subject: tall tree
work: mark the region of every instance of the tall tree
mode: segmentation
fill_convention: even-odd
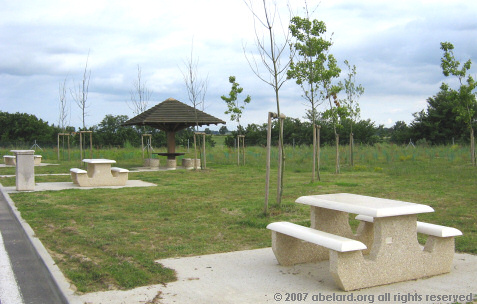
[[[354,166],[354,160],[353,155],[354,153],[353,128],[354,123],[359,119],[360,114],[360,110],[358,101],[361,96],[364,92],[364,88],[360,84],[358,85],[355,84],[356,74],[356,67],[354,64],[352,68],[347,59],[344,62],[348,69],[348,73],[344,83],[340,83],[346,94],[346,100],[345,100],[348,111],[349,116],[351,120],[350,141],[350,162],[351,166]]]
[[[82,113],[82,120],[83,130],[86,130],[85,118],[87,114],[86,110],[88,106],[87,102],[89,89],[89,83],[91,74],[91,70],[88,70],[89,53],[88,51],[88,56],[86,61],[82,82],[78,86],[73,88],[70,92],[74,101],[75,101],[77,105],[80,109]]]
[[[460,85],[457,90],[451,89],[448,84],[443,83],[440,88],[444,91],[448,91],[455,100],[455,107],[454,109],[457,114],[457,119],[463,121],[470,130],[471,160],[473,166],[476,166],[475,153],[475,148],[474,131],[472,123],[476,116],[475,106],[477,103],[474,91],[477,86],[476,82],[471,75],[467,75],[472,63],[470,59],[466,61],[463,65],[456,59],[453,52],[454,46],[449,42],[441,42],[441,48],[444,52],[441,62],[443,73],[446,77],[452,75],[457,77]]]
[[[314,20],[310,20],[310,15],[305,1],[305,7],[306,17],[300,17],[296,16],[291,19],[289,28],[295,41],[290,44],[291,49],[295,51],[295,56],[291,58],[290,68],[287,73],[288,78],[293,78],[301,88],[303,93],[302,97],[309,103],[310,108],[308,112],[313,132],[313,157],[312,182],[315,178],[315,173],[317,153],[317,142],[315,133],[318,114],[317,107],[324,102],[320,97],[320,87],[322,84],[323,71],[325,71],[326,53],[332,44],[330,40],[323,37],[326,32],[326,24],[322,21]],[[319,168],[318,169],[318,180],[320,179]]]
[[[135,115],[138,115],[144,112],[148,107],[148,102],[150,101],[152,93],[147,86],[145,81],[143,80],[141,67],[137,64],[137,79],[133,81],[133,88],[130,92],[130,101],[128,105]]]
[[[275,22],[276,18],[281,19],[276,5],[272,8],[267,0],[262,0],[263,8],[263,14],[259,14],[259,11],[254,9],[252,0],[244,0],[244,2],[251,12],[254,18],[254,27],[256,39],[255,40],[257,48],[259,60],[267,72],[268,77],[264,76],[260,71],[257,60],[254,56],[247,56],[244,46],[245,56],[254,74],[262,81],[272,87],[274,92],[277,110],[277,117],[279,118],[280,130],[283,130],[283,126],[282,115],[280,107],[279,91],[287,79],[286,74],[288,68],[290,64],[290,59],[283,60],[290,40],[290,36],[289,31],[284,31],[283,40],[280,42],[275,33]],[[283,192],[283,171],[285,159],[283,151],[283,131],[279,132],[279,153],[278,170],[277,193],[277,205],[280,205]],[[257,27],[257,23],[265,28],[267,39],[260,37]],[[266,189],[265,205],[267,206],[268,202],[268,189]]]
[[[411,129],[405,143],[409,143],[411,136],[413,141],[423,139],[434,144],[442,145],[449,144],[453,139],[459,141],[463,140],[465,135],[469,129],[463,121],[457,119],[457,114],[455,110],[456,102],[452,93],[446,90],[440,90],[436,95],[427,99],[427,108],[419,112],[413,114],[414,118],[411,124]],[[474,111],[477,110],[477,103],[474,107]]]

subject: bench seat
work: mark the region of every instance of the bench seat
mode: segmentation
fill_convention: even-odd
[[[8,155],[4,155],[3,158],[4,156],[4,161],[5,165],[10,165],[15,166],[16,164],[16,156]]]
[[[42,156],[40,155],[34,155],[34,165],[38,166],[39,165],[40,165],[42,160]]]
[[[423,234],[430,235],[438,237],[453,237],[462,235],[462,232],[456,228],[443,226],[429,223],[421,222],[417,221],[417,232]],[[357,215],[355,219],[366,222],[370,222],[370,223],[374,222],[374,218],[369,216],[361,215]]]
[[[343,237],[321,231],[311,228],[302,226],[288,222],[276,222],[268,225],[267,229],[277,232],[321,246],[340,252],[354,251],[367,249],[366,245],[358,241]]]
[[[71,168],[70,171],[71,176],[74,184],[79,184],[78,180],[78,176],[81,175],[87,176],[87,171],[82,169],[76,168]]]
[[[111,170],[112,172],[123,173],[128,173],[129,171],[129,170],[117,167],[112,167]]]

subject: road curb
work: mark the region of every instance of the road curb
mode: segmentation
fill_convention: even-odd
[[[0,194],[6,201],[11,212],[14,216],[16,220],[22,228],[24,233],[35,250],[39,260],[47,270],[55,286],[59,292],[58,293],[61,299],[64,303],[75,304],[81,304],[82,302],[76,299],[75,300],[74,292],[70,287],[70,285],[63,274],[58,267],[40,240],[36,237],[34,232],[30,225],[22,218],[20,213],[16,207],[13,201],[8,194],[4,191],[4,187],[0,184]]]

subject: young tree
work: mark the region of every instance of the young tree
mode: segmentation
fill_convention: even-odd
[[[246,104],[250,103],[251,98],[249,94],[243,101],[241,106],[239,100],[237,100],[239,94],[243,92],[243,88],[239,86],[236,80],[235,76],[230,76],[229,81],[232,85],[231,92],[230,90],[229,96],[221,95],[221,99],[225,101],[228,109],[225,112],[225,114],[231,114],[231,121],[237,121],[238,125],[238,131],[240,131],[240,120],[241,116]]]
[[[351,166],[354,166],[354,162],[353,153],[354,153],[353,128],[354,123],[359,119],[360,114],[360,110],[358,102],[359,99],[364,92],[364,88],[360,84],[358,85],[355,84],[356,72],[356,65],[351,66],[347,60],[343,61],[348,69],[347,77],[344,81],[344,83],[340,83],[340,85],[344,90],[346,94],[346,100],[345,100],[348,111],[349,116],[351,120],[350,137],[350,162]]]
[[[262,0],[263,8],[263,14],[261,17],[258,11],[254,9],[252,0],[243,0],[254,17],[256,44],[259,58],[269,77],[265,77],[260,71],[257,61],[253,55],[249,58],[246,54],[244,46],[245,56],[254,74],[262,81],[272,87],[274,91],[277,109],[277,117],[279,117],[280,129],[283,130],[282,114],[280,108],[279,91],[287,79],[286,72],[290,64],[290,59],[283,61],[282,60],[290,40],[290,35],[288,30],[284,35],[282,43],[277,38],[274,27],[276,17],[280,18],[275,4],[273,12],[266,0]],[[283,151],[283,134],[281,130],[279,136],[279,155],[278,170],[277,193],[277,205],[280,205],[283,192],[283,170],[285,159]],[[257,22],[266,29],[267,36],[267,40],[260,38],[257,28]],[[265,196],[265,205],[268,205],[268,187]]]
[[[204,101],[207,90],[208,80],[207,76],[204,80],[198,76],[198,58],[194,60],[193,51],[193,42],[192,44],[190,57],[184,62],[185,68],[184,72],[181,70],[186,87],[188,95],[189,100],[192,105],[194,109],[194,113],[196,121],[196,131],[198,131],[198,125],[197,108],[202,105],[202,111],[205,106],[205,101]],[[197,147],[196,138],[194,135],[194,156],[197,160]],[[196,170],[196,163],[194,160],[194,167]],[[201,161],[204,163],[204,160]]]
[[[87,129],[85,123],[85,118],[87,114],[86,110],[88,106],[87,101],[89,89],[89,83],[91,74],[91,70],[88,71],[89,52],[87,58],[83,75],[82,83],[78,85],[77,89],[75,88],[69,91],[73,99],[81,110],[82,112],[82,120],[83,130]]]
[[[240,103],[237,99],[238,94],[242,93],[243,89],[236,81],[235,76],[230,76],[229,81],[232,85],[232,87],[228,97],[224,95],[221,96],[221,99],[225,101],[228,108],[225,112],[225,114],[231,114],[231,121],[237,121],[238,125],[237,132],[238,130],[237,143],[237,158],[238,166],[240,163],[240,143],[241,133],[240,118],[244,109],[246,104],[250,103],[251,98],[248,94],[241,106]],[[245,156],[245,149],[243,152]],[[242,135],[243,141],[244,139]],[[245,164],[245,157],[244,161]]]
[[[192,44],[190,57],[186,59],[184,63],[185,69],[181,71],[187,91],[189,100],[194,109],[197,110],[201,106],[203,111],[205,105],[204,101],[207,90],[208,82],[208,76],[204,79],[199,77],[198,68],[198,58],[194,59],[193,52],[193,42]],[[196,122],[196,131],[198,131],[198,122]],[[197,118],[197,112],[195,112],[196,120]]]
[[[476,111],[474,110],[477,103],[475,93],[473,92],[477,86],[477,84],[471,75],[467,75],[467,73],[470,69],[472,64],[470,59],[468,60],[461,66],[460,62],[456,60],[453,52],[454,46],[449,42],[441,42],[441,48],[444,52],[443,56],[441,59],[441,66],[443,70],[443,74],[447,77],[451,75],[458,77],[460,86],[457,90],[451,89],[448,84],[443,83],[441,86],[441,90],[449,92],[455,101],[455,106],[454,110],[457,114],[457,119],[463,121],[470,130],[471,155],[472,165],[476,166],[475,155],[475,148],[474,131],[472,123],[476,117]]]
[[[66,96],[66,76],[63,82],[59,84],[59,128],[64,132],[66,128],[67,124],[68,112],[68,108]]]
[[[295,57],[291,58],[290,68],[287,73],[288,79],[293,78],[301,88],[303,93],[302,97],[309,103],[310,108],[308,112],[313,131],[313,156],[312,183],[315,179],[316,157],[318,148],[315,132],[318,113],[317,107],[324,102],[320,97],[320,89],[324,74],[326,58],[326,52],[333,43],[323,37],[326,31],[326,24],[322,21],[314,20],[310,21],[308,7],[305,5],[306,18],[296,16],[291,19],[289,29],[296,42],[290,43],[290,48],[294,51]],[[319,168],[318,169],[318,180],[320,179]]]
[[[130,92],[130,103],[127,104],[136,116],[144,112],[148,107],[148,103],[151,98],[152,92],[148,88],[145,81],[142,78],[142,71],[140,66],[138,64],[137,69],[137,79],[133,83],[133,88]]]

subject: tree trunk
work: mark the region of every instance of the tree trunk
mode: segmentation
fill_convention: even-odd
[[[240,138],[238,134],[237,136],[237,164],[239,167],[240,163]]]
[[[279,130],[278,151],[278,156],[279,160],[278,165],[277,189],[277,206],[281,206],[282,189],[283,183],[283,169],[284,165],[283,136],[283,121],[281,117],[279,117]]]
[[[335,134],[336,142],[336,174],[338,174],[340,173],[340,169],[339,152],[339,134]]]
[[[315,180],[315,176],[316,160],[316,126],[313,122],[312,128],[313,126],[313,159],[312,166],[313,164],[312,171],[312,182],[316,181]]]
[[[269,194],[270,174],[270,164],[271,144],[271,125],[273,112],[269,112],[268,114],[268,118],[267,139],[267,148],[266,169],[266,182],[264,210],[264,214],[266,215],[268,211],[268,198]]]
[[[316,156],[317,160],[317,177],[319,182],[321,180],[320,173],[320,132],[321,126],[318,125],[317,128],[317,140],[316,138],[317,146],[317,152]]]
[[[194,170],[197,170],[197,161],[196,163],[197,157],[197,148],[196,135],[194,132],[194,162],[193,160],[194,166]]]
[[[354,139],[352,131],[350,134],[350,165],[353,166],[354,166]]]
[[[470,130],[470,156],[472,159],[472,166],[476,167],[475,166],[475,141],[474,132],[474,128],[471,127]]]

